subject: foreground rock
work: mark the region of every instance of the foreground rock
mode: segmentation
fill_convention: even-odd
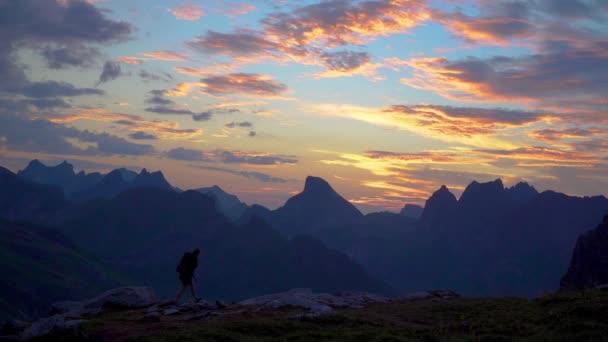
[[[52,316],[30,323],[14,321],[12,325],[7,325],[3,335],[10,335],[14,338],[32,338],[59,332],[86,339],[81,329],[82,324],[107,309],[124,310],[134,319],[152,323],[166,321],[202,321],[218,317],[226,317],[230,319],[241,319],[242,315],[275,318],[292,318],[309,317],[332,313],[338,309],[360,309],[371,303],[385,303],[390,301],[386,298],[375,294],[360,292],[344,292],[335,294],[315,293],[310,289],[294,289],[289,291],[252,298],[239,303],[227,304],[219,301],[211,302],[203,301],[191,303],[176,303],[172,301],[161,302],[150,287],[124,287],[107,291],[89,300],[60,302],[52,304]]]
[[[75,301],[69,301],[54,303],[51,309],[52,316],[35,321],[21,333],[21,337],[26,338],[30,338],[45,335],[54,332],[69,332],[76,336],[80,335],[80,325],[87,321],[80,318],[86,315],[96,314],[107,308],[127,309],[144,308],[159,303],[159,299],[152,289],[148,287],[123,287],[107,291],[91,299],[79,302]]]
[[[586,288],[593,288],[603,284],[608,284],[608,215],[606,215],[601,224],[594,229],[581,235],[578,239],[574,249],[570,265],[567,272],[561,280],[560,287],[561,290],[574,290]]]
[[[293,306],[305,308],[309,310],[308,316],[314,316],[331,313],[336,309],[341,308],[362,308],[367,304],[381,302],[388,302],[388,298],[373,294],[361,292],[345,292],[336,294],[318,293],[313,293],[311,289],[294,289],[286,292],[267,295],[249,299],[240,302],[237,304],[248,306],[252,305],[261,307],[276,308],[287,306]]]

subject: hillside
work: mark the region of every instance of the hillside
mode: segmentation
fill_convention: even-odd
[[[608,291],[590,290],[583,292],[574,292],[554,294],[531,300],[515,298],[474,298],[447,296],[432,292],[425,296],[412,296],[387,302],[368,303],[361,307],[341,308],[330,314],[306,316],[307,309],[295,305],[272,308],[257,305],[230,304],[222,309],[208,304],[181,305],[176,311],[166,307],[160,315],[152,315],[156,307],[126,310],[111,310],[99,315],[89,316],[75,332],[49,335],[36,341],[177,341],[368,341],[593,341],[605,340],[608,333]]]
[[[74,300],[84,298],[120,284],[124,280],[111,271],[97,259],[77,248],[59,232],[35,225],[15,223],[0,219],[0,288],[0,320],[9,319],[24,319],[46,315],[52,302],[60,300]]]

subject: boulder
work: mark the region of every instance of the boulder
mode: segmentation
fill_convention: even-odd
[[[82,323],[86,322],[86,320],[73,320],[67,319],[65,315],[56,315],[50,317],[41,319],[31,324],[31,326],[24,330],[21,336],[26,339],[46,335],[55,332],[69,332],[76,336],[80,335],[80,327]]]
[[[109,290],[96,297],[85,302],[83,307],[86,309],[99,309],[107,307],[124,308],[141,308],[150,306],[159,303],[159,299],[153,290],[149,287],[123,287]]]
[[[273,308],[277,308],[285,306],[295,306],[305,308],[309,310],[309,315],[313,316],[331,313],[337,308],[360,308],[370,303],[377,302],[385,302],[389,300],[384,297],[362,292],[346,292],[334,294],[320,293],[313,293],[311,289],[294,289],[286,292],[267,295],[248,299],[238,303],[242,305],[252,305]]]

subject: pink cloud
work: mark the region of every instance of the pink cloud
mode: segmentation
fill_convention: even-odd
[[[189,3],[181,3],[178,7],[167,10],[171,13],[179,20],[184,20],[191,21],[200,19],[205,13],[200,5]]]

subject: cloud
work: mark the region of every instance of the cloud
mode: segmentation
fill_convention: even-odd
[[[376,70],[379,68],[385,66],[381,63],[372,63],[369,54],[366,52],[357,52],[345,50],[331,53],[324,52],[320,55],[321,63],[326,69],[322,72],[315,75],[319,78],[332,77],[349,77],[359,75],[370,77],[379,80],[380,78],[376,76]]]
[[[151,81],[163,81],[168,82],[173,80],[174,78],[169,73],[163,72],[160,75],[149,72],[145,70],[141,70],[138,74],[138,76],[144,80]]]
[[[106,83],[115,79],[121,75],[121,71],[120,64],[117,62],[110,61],[106,61],[103,68],[102,72],[99,77],[97,84],[98,85],[103,84],[101,83]]]
[[[164,106],[165,105],[173,105],[174,101],[171,100],[164,97],[165,93],[165,91],[161,90],[153,90],[149,92],[149,96],[146,98],[145,102],[151,104]]]
[[[241,122],[233,122],[235,121],[225,124],[225,127],[230,128],[240,127],[243,128],[249,128],[253,126],[253,124],[252,123],[247,121]]]
[[[33,82],[29,83],[19,90],[20,92],[27,97],[39,98],[58,97],[70,97],[88,95],[105,95],[104,91],[98,89],[86,88],[77,88],[67,82],[53,81],[44,81],[42,82]]]
[[[158,114],[169,115],[190,115],[194,121],[207,121],[211,119],[212,115],[212,111],[207,111],[196,113],[188,109],[171,108],[162,106],[157,106],[155,107],[149,107],[145,108],[146,111]]]
[[[36,109],[48,110],[49,109],[70,108],[72,106],[62,99],[54,98],[21,99],[17,100],[9,99],[11,100],[0,98],[0,106],[4,111],[11,112],[22,112],[27,111],[33,107]]]
[[[529,133],[530,137],[535,140],[547,143],[556,143],[566,139],[581,139],[600,134],[604,135],[608,133],[608,129],[592,128],[584,128],[572,127],[570,128],[565,128],[555,129],[549,128],[540,130],[536,130]]]
[[[593,165],[604,163],[604,161],[594,153],[575,151],[568,151],[550,147],[536,146],[531,146],[507,150],[480,149],[473,151],[476,153],[490,155],[497,158],[513,160],[517,166],[538,168],[537,167],[557,166],[564,167],[593,167]]]
[[[23,82],[27,81],[21,70],[22,66],[14,63],[14,54],[18,48],[30,48],[41,53],[51,68],[62,68],[68,66],[88,66],[96,56],[96,50],[86,46],[90,44],[106,44],[121,41],[128,39],[132,31],[131,25],[125,22],[114,21],[108,18],[105,12],[86,2],[80,1],[62,1],[11,0],[2,2],[2,13],[8,14],[0,22],[0,30],[3,42],[0,46],[0,68],[5,76]],[[6,74],[4,68],[12,70]]]
[[[172,51],[154,51],[150,52],[145,52],[141,54],[147,59],[165,61],[172,61],[176,62],[187,61],[187,55],[184,53]]]
[[[206,54],[227,56],[231,57],[231,61],[222,65],[223,69],[233,71],[244,65],[270,60],[279,63],[297,62],[306,65],[326,66],[326,71],[313,75],[317,77],[340,77],[360,75],[376,78],[375,71],[383,65],[363,60],[366,56],[351,52],[326,52],[322,50],[348,45],[362,45],[380,36],[387,36],[398,33],[404,33],[430,18],[430,12],[426,9],[423,1],[409,0],[375,0],[360,2],[341,0],[331,0],[303,6],[291,6],[290,10],[271,13],[261,20],[262,29],[258,31],[238,29],[231,33],[222,33],[211,31],[186,44]],[[191,69],[184,69],[180,71],[191,73],[196,71]]]
[[[69,1],[62,3],[58,1],[18,0],[3,1],[3,13],[10,13],[10,17],[0,21],[0,29],[3,33],[3,37],[12,41],[19,41],[26,44],[33,44],[53,42],[57,44],[84,43],[106,43],[126,40],[132,31],[131,25],[125,22],[113,21],[107,17],[105,12],[88,3],[81,1]]]
[[[500,138],[500,134],[512,130],[537,124],[559,121],[559,117],[548,113],[495,108],[491,109],[468,107],[460,107],[429,105],[395,105],[382,108],[371,108],[334,104],[314,105],[307,109],[311,113],[349,118],[384,127],[412,132],[418,135],[447,142],[455,142],[475,146],[491,146],[503,148],[514,147],[512,139]]]
[[[219,54],[237,57],[255,54],[262,54],[275,55],[279,45],[267,40],[259,33],[249,30],[241,30],[234,33],[223,33],[212,31],[208,31],[205,36],[198,36],[195,41],[186,43],[191,47],[197,49],[207,54]]]
[[[273,13],[262,20],[265,34],[283,45],[305,48],[315,42],[328,48],[349,44],[359,45],[377,36],[386,36],[397,33],[403,33],[417,26],[422,22],[428,19],[430,15],[422,1],[398,0],[373,0],[362,2],[356,2],[340,0],[330,0],[308,5],[296,6],[289,12],[283,12]]]
[[[104,122],[110,122],[122,126],[129,132],[137,132],[152,133],[163,139],[182,140],[187,140],[198,141],[203,132],[201,128],[191,129],[182,129],[177,122],[162,120],[148,120],[136,115],[117,113],[111,112],[104,108],[83,108],[78,110],[75,114],[60,116],[49,118],[49,120],[55,123],[65,123],[80,120],[88,120]]]
[[[46,60],[49,68],[56,69],[62,69],[73,66],[82,67],[89,67],[93,66],[95,61],[100,54],[98,48],[89,47],[82,44],[72,44],[68,46],[58,47],[47,46],[42,50],[42,54]]]
[[[199,19],[206,14],[203,10],[202,6],[191,3],[181,3],[178,7],[166,10],[173,14],[177,20],[193,21]]]
[[[279,97],[288,90],[286,85],[272,80],[269,76],[247,73],[236,73],[218,76],[212,76],[201,79],[201,83],[204,92],[214,95],[223,95],[235,93],[240,93],[264,97]]]
[[[293,156],[279,155],[275,155],[267,153],[246,152],[240,151],[216,150],[212,154],[223,162],[226,163],[254,164],[255,165],[272,165],[291,164],[295,164],[299,161]]]
[[[86,130],[81,130],[45,120],[39,119],[30,120],[11,115],[3,115],[0,119],[0,145],[12,151],[37,152],[56,154],[81,155],[149,155],[155,153],[154,148],[150,145],[132,143],[122,138],[106,133],[98,133]]]
[[[125,64],[136,65],[141,65],[145,60],[144,58],[129,56],[120,56],[116,58],[117,61]]]
[[[179,147],[170,150],[166,153],[169,158],[177,160],[190,161],[204,161],[209,160],[202,151],[198,150],[182,148],[183,147]]]
[[[139,132],[135,132],[128,135],[131,139],[140,140],[157,140],[158,138],[156,135],[147,133],[140,131]]]
[[[595,110],[605,107],[601,99],[606,99],[603,85],[608,76],[607,42],[582,48],[570,47],[565,52],[552,52],[541,55],[531,55],[516,57],[467,58],[463,60],[451,61],[446,58],[416,58],[409,60],[407,64],[412,68],[413,77],[401,79],[401,83],[416,89],[430,90],[446,98],[459,101],[527,103],[531,106],[550,109]],[[565,97],[568,102],[562,102]]]
[[[320,56],[324,62],[329,70],[343,71],[344,72],[351,71],[358,68],[363,64],[370,62],[370,57],[368,53],[364,52],[342,51],[338,52],[328,53],[324,53]]]
[[[530,38],[533,34],[534,24],[526,19],[504,15],[498,15],[491,17],[473,17],[460,13],[440,13],[436,10],[434,19],[445,25],[452,33],[466,41],[473,43],[480,42],[493,45],[508,45],[511,39],[519,39]]]
[[[235,4],[224,1],[219,1],[219,7],[216,7],[214,10],[231,18],[235,18],[235,17],[249,13],[255,10],[256,8],[254,5],[245,3],[239,3]]]
[[[223,172],[240,176],[248,178],[252,178],[262,182],[271,183],[284,183],[288,182],[288,180],[278,177],[273,176],[266,174],[254,171],[242,171],[225,168],[209,166],[191,165],[191,166],[196,168],[210,170],[212,171]]]

